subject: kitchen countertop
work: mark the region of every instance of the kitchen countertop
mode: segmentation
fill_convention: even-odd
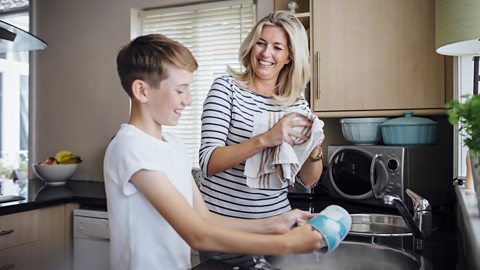
[[[465,235],[463,237],[469,246],[470,253],[466,256],[472,260],[473,269],[480,269],[480,257],[478,256],[480,253],[480,213],[475,191],[472,189],[466,189],[464,185],[455,184],[454,187],[458,200],[458,207],[463,219],[464,227],[464,231]]]
[[[72,180],[67,181],[66,185],[60,186],[48,186],[42,181],[37,179],[23,180],[0,179],[0,195],[12,195],[21,196],[25,198],[24,200],[0,203],[0,216],[20,212],[32,210],[59,204],[70,203],[79,203],[85,206],[91,206],[97,208],[106,208],[106,202],[105,191],[103,182]]]
[[[454,211],[455,205],[455,194],[449,194],[447,202],[442,206],[437,209],[433,209],[432,221],[433,225],[433,230],[430,236],[425,239],[423,244],[424,248],[421,254],[428,262],[431,267],[427,269],[440,270],[449,270],[457,268],[457,245],[455,215]],[[319,212],[329,205],[334,204],[342,206],[352,214],[357,213],[378,213],[399,215],[397,210],[390,208],[378,207],[345,201],[329,197],[325,195],[318,195],[313,199],[307,199],[290,197],[290,201],[293,208],[297,208],[314,212]],[[193,270],[213,269],[220,270],[231,270],[235,266],[227,264],[221,264],[217,261],[211,260],[194,267]],[[399,239],[388,239],[382,243],[378,239],[376,243],[389,245],[393,243],[398,245]],[[362,237],[352,237],[348,236],[347,240],[359,241]],[[369,241],[372,239],[363,237],[362,241]],[[407,238],[405,247],[411,243]],[[234,268],[238,270],[243,268]]]
[[[16,195],[25,197],[25,200],[10,202],[0,203],[0,216],[65,203],[80,203],[83,207],[106,208],[106,200],[103,182],[70,180],[63,186],[46,186],[42,180],[32,179],[34,180],[0,180],[0,195]],[[456,227],[454,210],[455,206],[455,193],[450,197],[450,201],[440,208],[433,211],[433,223],[434,231],[424,242],[423,256],[432,264],[432,269],[455,269],[457,262],[457,252]],[[313,199],[289,197],[293,208],[297,208],[314,212],[319,212],[329,205],[334,204],[340,205],[352,213],[375,213],[398,214],[395,209],[365,205],[344,201],[329,197],[324,194],[317,194]],[[216,261],[209,261],[193,267],[193,269],[232,269],[233,266]],[[476,228],[477,246],[480,241],[480,224],[477,207],[476,218],[476,223],[471,225]]]

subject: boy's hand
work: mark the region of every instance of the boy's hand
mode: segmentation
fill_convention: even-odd
[[[273,233],[281,234],[285,233],[289,231],[295,226],[301,225],[307,223],[305,222],[314,216],[315,215],[309,212],[296,209],[290,211],[274,217],[275,221],[273,221],[274,225]]]
[[[351,228],[352,220],[350,214],[343,208],[337,205],[330,205],[323,210],[317,215],[313,218],[306,222],[311,225],[320,232],[325,240],[326,246],[325,252],[330,252],[337,248],[343,240],[347,235]]]
[[[312,226],[306,224],[299,227],[293,229],[284,235],[288,239],[284,240],[289,244],[289,249],[291,249],[286,252],[295,254],[302,253],[309,253],[320,250],[321,248],[326,246],[326,244],[323,237],[318,231],[314,230]]]

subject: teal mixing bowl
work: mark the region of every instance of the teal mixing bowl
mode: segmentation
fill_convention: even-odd
[[[391,119],[381,124],[382,138],[385,145],[397,145],[401,146],[416,145],[425,145],[434,144],[436,140],[437,122],[427,118],[417,117],[413,116],[412,112],[405,112],[403,117]]]
[[[374,145],[382,139],[381,134],[380,125],[388,119],[384,117],[374,117],[370,118],[344,118],[340,119],[342,133],[345,139],[355,145]]]

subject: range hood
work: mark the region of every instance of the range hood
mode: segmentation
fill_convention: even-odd
[[[0,53],[13,52],[26,51],[30,51],[44,49],[47,47],[47,43],[35,36],[19,28],[0,20]]]

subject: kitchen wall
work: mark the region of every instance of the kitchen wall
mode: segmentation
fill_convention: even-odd
[[[42,161],[59,150],[70,150],[82,157],[83,162],[73,179],[103,181],[103,157],[106,146],[121,124],[129,118],[129,99],[121,88],[116,72],[115,59],[118,49],[131,39],[131,24],[130,15],[133,9],[139,9],[177,5],[186,2],[175,0],[84,0],[80,1],[68,0],[42,0],[30,2],[34,28],[33,32],[48,43],[48,49],[32,53],[31,88],[30,106],[31,110],[30,133],[31,144],[30,151],[30,162]],[[338,118],[325,118],[326,145],[337,144],[347,144],[342,135]],[[452,146],[452,129],[444,116],[435,116],[434,120],[439,121],[438,143]],[[273,0],[258,0],[257,16],[260,18],[273,9]],[[187,3],[205,2],[201,0],[191,0]],[[452,155],[449,150],[445,155]]]
[[[129,115],[129,100],[120,85],[116,72],[115,58],[119,48],[131,39],[131,23],[130,16],[132,9],[139,9],[205,2],[200,0],[181,1],[177,0],[84,0],[80,1],[70,0],[43,0],[39,1],[30,1],[31,16],[34,27],[32,31],[48,43],[47,50],[33,52],[31,69],[30,126],[30,163],[42,161],[59,150],[70,150],[82,157],[83,162],[73,179],[103,181],[103,157],[106,146],[121,124],[127,120]],[[257,12],[260,18],[273,9],[273,1],[261,0]]]

